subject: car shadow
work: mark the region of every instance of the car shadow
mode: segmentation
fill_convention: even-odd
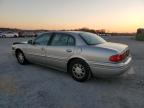
[[[120,76],[114,77],[103,78],[99,77],[93,77],[89,80],[85,82],[84,82],[84,86],[86,84],[94,85],[99,84],[104,84],[115,85],[126,84],[126,85],[133,82],[136,78],[136,75],[130,75],[126,73]],[[59,69],[54,69],[50,67],[45,66],[36,64],[29,64],[30,67],[37,68],[37,70],[46,74],[50,74],[50,76],[51,76],[58,79],[61,78],[65,81],[72,82],[72,80],[74,84],[76,82],[78,82],[72,79],[72,78],[70,74],[70,73],[58,70]],[[79,83],[83,84],[83,83],[79,82],[77,83]]]
[[[47,66],[36,64],[28,64],[31,66],[35,68],[37,68],[43,72],[45,72],[50,73],[54,75],[57,75],[60,76],[58,75],[63,76],[69,76],[71,75],[67,72],[64,72],[64,71],[52,68]]]

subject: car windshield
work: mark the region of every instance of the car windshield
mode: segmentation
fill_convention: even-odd
[[[92,33],[81,33],[80,35],[85,42],[89,45],[94,45],[101,44],[106,42],[104,39],[97,35]]]

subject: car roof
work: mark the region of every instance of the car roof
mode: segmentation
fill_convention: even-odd
[[[83,31],[49,31],[49,32],[44,32],[39,34],[39,33],[37,37],[39,37],[41,34],[45,34],[45,33],[64,33],[64,34],[68,34],[68,35],[74,36],[78,40],[77,45],[85,45],[84,41],[81,40],[81,38],[79,38],[79,34],[81,34],[81,33],[87,33],[87,32],[83,32]],[[79,39],[78,38],[79,38]]]
[[[74,35],[74,34],[77,35],[83,33],[87,33],[83,31],[50,31],[48,32],[44,32],[40,34],[47,33],[66,33]]]

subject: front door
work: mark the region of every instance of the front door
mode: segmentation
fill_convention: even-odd
[[[51,37],[51,33],[46,33],[44,34],[43,34],[37,37],[34,41],[32,45],[29,45],[29,48],[27,50],[28,60],[30,60],[32,62],[40,64],[42,63],[43,64],[45,60],[45,52],[44,47],[47,46],[49,41]]]

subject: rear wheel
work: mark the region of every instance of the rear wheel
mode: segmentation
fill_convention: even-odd
[[[16,53],[16,57],[19,63],[23,65],[27,63],[27,60],[26,60],[24,55],[22,51],[17,51]]]
[[[81,60],[76,60],[74,61],[73,61],[70,63],[69,70],[72,75],[73,79],[80,82],[83,82],[91,78],[91,71],[88,65],[88,64]]]

